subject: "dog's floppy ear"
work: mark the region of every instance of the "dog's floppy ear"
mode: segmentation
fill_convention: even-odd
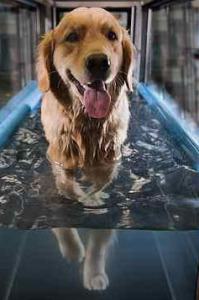
[[[38,58],[37,62],[36,67],[37,76],[39,89],[44,92],[48,91],[50,87],[50,77],[49,75],[51,71],[52,62],[53,58],[54,45],[53,34],[53,30],[45,35],[38,47]]]
[[[126,83],[127,87],[131,92],[132,90],[132,79],[133,74],[132,74],[135,67],[135,60],[136,52],[135,48],[132,43],[130,37],[126,31],[127,30],[123,29],[123,39],[122,43],[123,49],[123,58],[122,71],[124,78],[125,83]]]

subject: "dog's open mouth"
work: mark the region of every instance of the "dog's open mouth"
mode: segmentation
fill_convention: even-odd
[[[111,102],[111,98],[107,90],[107,86],[104,82],[103,80],[96,80],[88,84],[83,86],[72,74],[70,70],[67,70],[67,74],[69,79],[76,87],[78,91],[83,97],[84,104],[86,111],[90,117],[95,118],[102,118],[106,117],[109,111]]]

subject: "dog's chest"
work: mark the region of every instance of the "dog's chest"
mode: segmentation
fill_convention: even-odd
[[[74,131],[71,135],[71,140],[78,146],[80,155],[83,155],[85,162],[89,162],[98,160],[111,159],[114,155],[114,151],[115,145],[117,138],[117,131],[111,126],[107,123],[93,122],[88,122],[79,127],[76,127]]]

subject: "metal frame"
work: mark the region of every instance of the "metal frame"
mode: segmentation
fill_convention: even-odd
[[[139,2],[131,1],[120,1],[122,0],[114,1],[89,1],[91,0],[85,1],[73,1],[67,0],[69,1],[55,1],[54,4],[57,7],[64,7],[73,8],[82,6],[91,7],[129,7],[140,5]]]
[[[143,8],[148,9],[156,10],[157,9],[167,6],[172,5],[176,5],[188,2],[190,2],[193,0],[154,0],[150,2],[143,5]]]
[[[132,40],[136,48],[136,68],[135,73],[134,75],[137,81],[139,80],[140,72],[141,55],[141,51],[142,47],[141,46],[142,28],[142,9],[141,4],[134,6],[134,12],[133,23],[134,21],[133,27],[133,31],[131,36],[132,38]]]
[[[143,6],[142,8],[142,12],[141,31],[141,51],[140,56],[141,54],[140,62],[140,66],[139,81],[144,82],[145,82],[146,78],[145,72],[146,70],[147,63],[146,58],[147,46],[149,43],[149,38],[147,35],[149,23],[148,21],[149,19],[149,10],[151,10],[147,7]]]
[[[17,3],[24,4],[27,8],[27,6],[36,8],[38,5],[38,4],[33,1],[29,0],[14,0],[14,2],[19,2]]]

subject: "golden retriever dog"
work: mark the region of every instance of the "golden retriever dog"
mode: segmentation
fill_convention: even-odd
[[[126,92],[132,89],[132,72],[135,60],[135,50],[127,33],[119,24],[115,17],[105,10],[100,8],[77,8],[64,17],[56,28],[45,35],[38,48],[37,74],[39,87],[44,93],[41,110],[42,122],[49,145],[47,152],[48,157],[51,163],[57,186],[60,193],[70,198],[85,202],[90,198],[90,204],[95,201],[99,202],[99,196],[95,197],[113,177],[120,154],[120,148],[126,138],[129,119],[130,114]],[[53,230],[57,238],[62,254],[70,260],[82,261],[85,255],[83,278],[84,286],[89,289],[100,290],[105,289],[108,284],[108,278],[105,272],[105,259],[112,235],[112,230],[91,231],[88,241],[86,251],[76,229],[57,228]],[[94,187],[86,194],[75,179],[75,168],[81,168],[87,180],[91,181]]]

